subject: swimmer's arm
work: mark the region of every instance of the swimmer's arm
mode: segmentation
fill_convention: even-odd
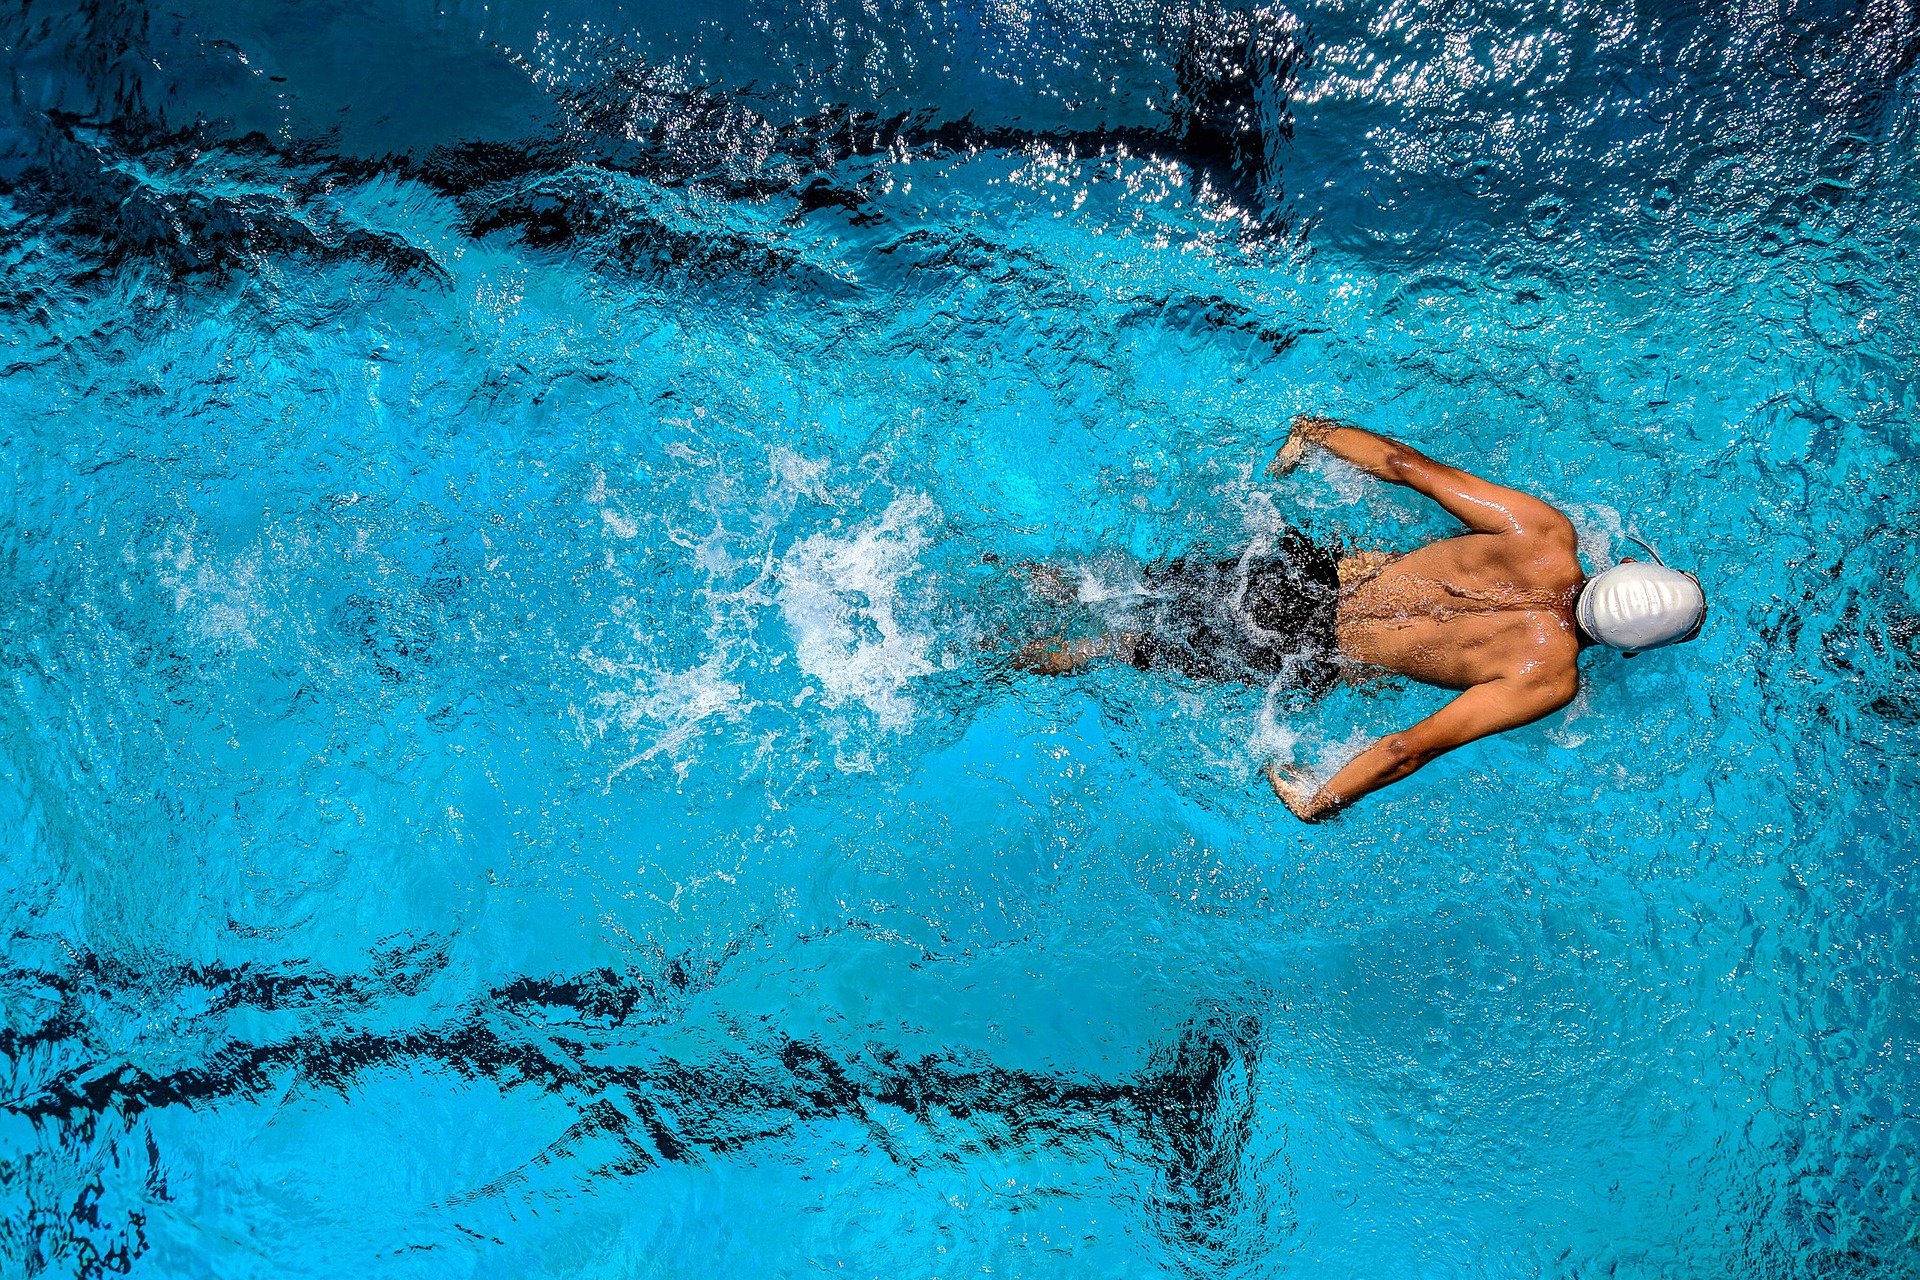
[[[1440,756],[1466,743],[1535,721],[1569,704],[1577,691],[1577,676],[1561,680],[1514,676],[1489,682],[1463,692],[1445,707],[1410,728],[1375,741],[1316,790],[1298,770],[1284,770],[1269,764],[1266,774],[1278,797],[1303,821],[1319,821],[1371,793],[1407,777]]]
[[[1366,430],[1329,419],[1302,415],[1293,419],[1290,436],[1269,468],[1269,475],[1279,476],[1297,466],[1309,445],[1315,445],[1382,480],[1407,487],[1433,500],[1474,532],[1495,534],[1512,533],[1532,535],[1550,532],[1573,536],[1572,524],[1552,506],[1536,498],[1428,458],[1413,447]]]

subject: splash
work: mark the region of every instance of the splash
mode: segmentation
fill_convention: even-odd
[[[1257,768],[1269,761],[1277,761],[1284,765],[1295,763],[1295,756],[1301,741],[1300,732],[1282,716],[1277,684],[1266,693],[1254,724],[1254,731],[1247,744],[1248,754]]]
[[[797,543],[781,561],[777,602],[793,638],[801,668],[821,686],[830,706],[852,701],[865,705],[883,727],[899,731],[910,725],[917,707],[906,691],[910,681],[933,672],[932,635],[914,630],[903,618],[902,584],[920,568],[919,556],[940,513],[931,498],[912,494],[894,500],[878,518],[843,536],[819,532]]]
[[[657,731],[644,748],[615,767],[605,780],[609,783],[629,770],[664,754],[672,760],[676,777],[684,781],[692,764],[691,745],[709,724],[738,722],[753,708],[740,683],[728,678],[726,656],[717,654],[704,663],[683,671],[634,671],[585,650],[578,656],[596,674],[611,677],[626,676],[637,680],[631,689],[607,689],[592,696],[591,736],[603,736],[614,724],[630,735],[645,727]]]

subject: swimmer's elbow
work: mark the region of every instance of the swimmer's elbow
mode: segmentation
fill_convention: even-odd
[[[1537,540],[1544,549],[1559,557],[1573,557],[1578,555],[1578,532],[1568,517],[1556,509],[1543,503],[1541,512],[1522,530]]]
[[[1396,441],[1389,443],[1380,473],[1382,479],[1405,486],[1413,486],[1419,477],[1422,469],[1430,465],[1430,460],[1411,446]]]
[[[1577,672],[1571,672],[1562,678],[1554,695],[1555,701],[1552,710],[1556,711],[1564,709],[1575,701],[1580,691],[1580,684]]]
[[[1387,781],[1398,781],[1414,773],[1442,753],[1445,748],[1436,748],[1407,733],[1402,732],[1389,735],[1378,742],[1378,749],[1381,753]]]
[[[1534,687],[1530,719],[1538,719],[1562,710],[1574,701],[1579,691],[1579,680],[1577,672],[1569,671],[1539,681]]]

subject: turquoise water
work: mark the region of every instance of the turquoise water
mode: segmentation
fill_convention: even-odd
[[[1698,7],[1542,3],[1231,8],[1110,2],[790,5],[122,3],[0,12],[11,90],[0,112],[0,483],[0,924],[0,1273],[59,1276],[733,1276],[1896,1277],[1920,1273],[1914,796],[1920,603],[1916,557],[1916,16],[1894,6]],[[1699,642],[1627,660],[1590,654],[1580,701],[1543,724],[1462,750],[1325,827],[1296,824],[1257,776],[1275,754],[1324,767],[1445,696],[1390,684],[1298,700],[1110,667],[1070,682],[1010,677],[991,649],[1023,621],[1007,564],[1233,550],[1290,523],[1402,548],[1449,527],[1421,502],[1324,463],[1279,484],[1260,474],[1291,413],[1341,413],[1565,507],[1598,567],[1640,533],[1707,583],[1714,612]]]

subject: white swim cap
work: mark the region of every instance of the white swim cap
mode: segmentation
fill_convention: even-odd
[[[1581,629],[1590,637],[1613,648],[1634,651],[1656,648],[1688,637],[1703,620],[1706,604],[1703,591],[1693,576],[1656,564],[1631,561],[1619,564],[1589,579],[1576,602],[1576,618]]]

